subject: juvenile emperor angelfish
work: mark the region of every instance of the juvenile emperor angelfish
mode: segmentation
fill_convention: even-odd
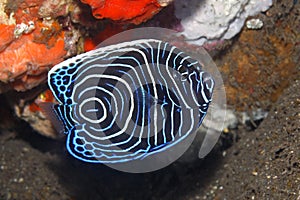
[[[48,84],[56,99],[60,103],[50,106],[57,119],[56,126],[62,127],[61,131],[67,135],[66,146],[70,154],[83,161],[98,163],[119,163],[142,159],[146,157],[166,150],[176,145],[198,129],[205,116],[212,98],[214,83],[212,76],[204,71],[198,61],[193,59],[177,48],[163,41],[151,39],[143,39],[118,44],[96,49],[69,59],[53,67],[48,74]]]

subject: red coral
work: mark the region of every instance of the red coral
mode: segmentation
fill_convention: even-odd
[[[92,11],[94,16],[99,19],[105,18],[109,18],[113,20],[120,21],[130,22],[135,24],[139,24],[149,19],[154,15],[161,10],[161,5],[155,0],[80,0],[84,3],[88,4],[92,7]]]
[[[41,103],[47,102],[51,102],[51,103],[55,102],[55,99],[51,91],[52,90],[47,89],[47,90],[41,93],[35,100],[35,101],[30,104],[29,103],[29,108],[30,112],[40,112],[41,110],[40,106],[38,105]]]
[[[0,81],[8,83],[17,91],[23,91],[34,87],[40,84],[40,82],[45,80],[48,69],[54,65],[62,61],[66,51],[64,48],[64,32],[59,32],[49,38],[51,44],[47,43],[39,43],[36,40],[35,35],[42,35],[47,28],[37,23],[36,28],[31,34],[22,35],[20,38],[16,39],[8,46],[0,54]],[[9,35],[4,33],[0,34],[2,41],[6,38],[10,38],[11,31]],[[52,29],[49,26],[48,29]]]
[[[124,27],[121,25],[111,24],[107,24],[109,25],[106,25],[104,30],[97,33],[94,37],[90,38],[86,38],[84,42],[84,51],[89,51],[94,49],[103,41],[108,38],[125,30],[127,30],[132,28],[134,27],[128,26]]]
[[[15,26],[11,25],[8,25],[0,24],[0,52],[6,48],[14,39],[14,30]]]
[[[7,18],[12,18],[10,24],[6,23],[10,20],[4,20],[0,21],[0,82],[5,83],[1,85],[0,92],[12,88],[18,91],[24,91],[32,88],[38,85],[46,79],[49,68],[62,61],[68,52],[65,49],[65,33],[62,29],[61,25],[55,20],[49,21],[42,20],[39,16],[39,9],[45,1],[37,0],[25,0],[21,1],[9,1],[5,7],[5,13],[7,13]]]

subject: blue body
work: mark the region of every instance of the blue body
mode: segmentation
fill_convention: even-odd
[[[69,59],[59,64],[50,70],[48,84],[59,104],[53,106],[53,110],[63,126],[63,131],[67,136],[66,146],[69,152],[75,157],[86,162],[103,163],[117,163],[140,159],[165,150],[175,145],[197,130],[206,114],[212,96],[214,84],[213,78],[206,72],[202,70],[202,66],[198,62],[170,44],[158,40],[147,39],[133,41],[96,49]]]

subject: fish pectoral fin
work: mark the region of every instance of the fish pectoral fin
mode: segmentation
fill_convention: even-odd
[[[49,119],[57,132],[63,136],[65,134],[69,133],[69,130],[73,127],[72,124],[75,124],[72,121],[70,117],[71,112],[70,111],[70,106],[68,105],[61,105],[48,102],[43,102],[38,104],[41,109],[43,114]]]
[[[54,103],[46,102],[42,102],[38,104],[42,111],[42,112],[46,117],[46,118],[50,120],[55,129],[59,134],[63,135],[64,131],[64,125],[62,121],[60,120],[56,114],[55,108],[55,104]]]

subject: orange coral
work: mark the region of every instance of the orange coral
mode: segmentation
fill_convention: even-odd
[[[93,14],[97,19],[108,18],[118,21],[127,21],[135,24],[139,24],[149,19],[158,12],[160,11],[162,6],[159,4],[157,0],[80,0],[84,3],[88,3],[92,8]]]
[[[15,27],[12,25],[8,25],[0,24],[0,52],[6,48],[14,39],[14,33],[13,35],[14,29]]]
[[[23,0],[25,1],[8,2],[5,6],[5,12],[1,10],[2,13],[6,13],[9,19],[11,19],[9,24],[4,20],[0,21],[0,82],[5,83],[5,89],[0,88],[0,92],[6,89],[12,88],[18,91],[22,91],[30,89],[38,85],[46,79],[46,75],[50,67],[62,61],[67,52],[65,49],[65,33],[58,22],[54,20],[50,21],[44,21],[39,18],[39,9],[44,1],[36,0]],[[14,16],[10,14],[14,12]]]
[[[8,46],[0,54],[0,81],[5,82],[10,82],[14,89],[18,91],[21,91],[32,88],[38,85],[41,81],[45,80],[48,69],[58,62],[62,61],[66,51],[64,48],[64,32],[57,33],[49,38],[50,43],[39,43],[34,35],[43,35],[43,32],[48,29],[51,29],[51,27],[41,26],[41,24],[37,23],[34,31],[30,34],[23,35],[17,39]],[[11,31],[8,35],[2,32],[1,36],[1,40],[5,40],[2,38],[11,38]],[[1,26],[5,27],[4,25]]]

